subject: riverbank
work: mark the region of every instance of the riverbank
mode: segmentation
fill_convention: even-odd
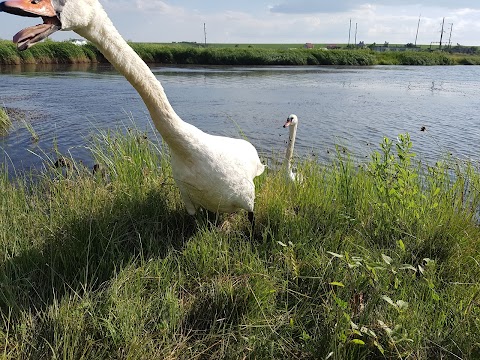
[[[97,136],[88,148],[99,165],[95,172],[60,156],[45,162],[48,172],[40,176],[30,175],[12,181],[4,171],[0,176],[0,280],[0,350],[3,359],[36,358],[172,358],[187,359],[261,358],[342,359],[401,358],[479,358],[480,348],[477,336],[480,332],[480,260],[479,247],[480,229],[476,220],[479,206],[480,172],[471,165],[439,161],[433,168],[417,165],[408,135],[399,136],[399,142],[383,141],[380,152],[371,154],[371,159],[358,168],[341,150],[335,160],[325,165],[308,161],[297,164],[305,182],[295,185],[286,184],[283,174],[269,170],[257,180],[256,226],[252,234],[245,214],[188,216],[173,181],[168,156],[161,154],[159,143],[131,130],[125,135],[114,133]]]
[[[333,65],[363,66],[382,65],[480,65],[480,55],[452,54],[445,52],[410,51],[398,52],[377,52],[369,50],[350,50],[338,49],[334,50],[314,49],[291,49],[216,47],[194,47],[156,44],[136,43],[130,43],[135,51],[148,63],[203,65]],[[69,42],[59,42],[47,41],[39,44],[23,52],[18,52],[14,44],[9,41],[0,41],[0,65],[27,64],[102,62],[107,62],[101,53],[91,44],[79,46]]]

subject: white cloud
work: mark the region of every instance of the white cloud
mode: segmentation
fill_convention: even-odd
[[[269,7],[272,12],[293,14],[320,13],[342,12],[351,11],[363,6],[371,4],[379,6],[400,7],[409,6],[413,5],[423,7],[440,7],[450,9],[469,8],[476,9],[480,9],[480,2],[475,0],[457,0],[453,1],[449,0],[403,0],[400,5],[398,0],[377,0],[373,2],[366,1],[360,2],[356,0],[340,0],[329,2],[323,2],[316,0],[287,0]]]
[[[183,12],[182,8],[175,7],[168,4],[164,1],[158,0],[136,0],[135,3],[136,8],[142,11],[150,12],[150,11],[168,14]]]
[[[253,4],[249,2],[219,2],[212,0],[200,4],[193,0],[101,0],[115,25],[124,37],[133,41],[160,42],[185,41],[204,42],[203,23],[207,25],[207,41],[221,43],[301,43],[305,42],[322,43],[346,43],[348,39],[349,20],[352,19],[352,42],[355,24],[358,24],[357,40],[369,43],[376,42],[405,43],[414,41],[419,15],[422,13],[418,42],[424,44],[439,41],[442,18],[445,17],[446,38],[453,22],[452,42],[467,45],[480,45],[480,1],[466,0],[405,0],[401,6],[395,6],[399,1],[388,0],[372,1],[337,0],[326,5],[318,0],[275,0],[269,4],[266,0],[259,0]],[[0,37],[11,38],[22,18],[1,14]],[[274,6],[282,5],[291,6],[293,12],[273,12]],[[69,38],[74,34],[60,32],[54,35],[55,39]],[[301,13],[297,10],[301,7],[318,10]],[[318,9],[336,9],[344,10],[333,12],[323,12]],[[454,4],[457,8],[446,9],[447,4]],[[32,19],[23,19],[31,25]],[[435,6],[438,2],[444,7]]]

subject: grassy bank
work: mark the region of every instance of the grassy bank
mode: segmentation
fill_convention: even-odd
[[[38,44],[25,51],[20,52],[16,49],[16,45],[10,41],[0,41],[0,64],[6,65],[31,64],[37,63],[38,64],[75,63],[104,61],[102,56],[95,47],[89,44],[85,46],[78,46],[68,42],[62,42],[46,41]]]
[[[361,66],[382,64],[387,65],[429,65],[480,64],[480,55],[467,55],[451,54],[443,52],[416,52],[412,51],[400,52],[376,52],[368,50],[347,50],[343,49],[331,50],[316,49],[257,47],[205,47],[178,45],[170,45],[146,43],[130,43],[135,50],[147,63],[206,65],[339,65]],[[60,63],[97,62],[106,62],[104,58],[93,45],[77,46],[69,42],[57,42],[49,41],[41,43],[24,52],[18,52],[13,44],[8,41],[0,41],[0,64]]]
[[[400,136],[398,144],[385,140],[367,165],[357,166],[342,152],[331,163],[322,165],[308,161],[298,165],[305,181],[295,187],[285,183],[283,174],[270,171],[257,180],[256,227],[251,234],[245,213],[216,217],[211,214],[188,217],[172,180],[168,157],[160,155],[160,144],[132,131],[126,135],[104,135],[91,145],[92,153],[104,170],[93,173],[79,164],[62,169],[51,166],[51,172],[39,178],[10,180],[5,172],[0,177],[0,259],[0,356],[4,359],[36,359],[53,358],[76,359],[188,359],[291,358],[295,359],[450,358],[474,359],[480,357],[480,256],[479,249],[480,229],[476,221],[480,181],[479,171],[474,166],[440,162],[432,168],[415,164],[408,135]]]

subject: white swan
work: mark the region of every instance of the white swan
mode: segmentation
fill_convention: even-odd
[[[19,50],[24,50],[58,30],[72,30],[95,44],[102,53],[133,86],[141,96],[149,111],[154,124],[171,150],[171,161],[173,176],[180,190],[187,212],[193,215],[200,206],[210,211],[228,213],[243,209],[249,211],[249,217],[253,216],[255,189],[253,179],[264,171],[264,166],[260,161],[257,151],[253,145],[244,140],[210,135],[183,121],[175,112],[168,100],[162,86],[147,66],[119,34],[98,0],[9,0],[0,3],[0,11],[25,16],[43,18],[43,24],[27,28],[16,34],[13,39]]]
[[[299,182],[303,181],[303,177],[299,174],[292,171],[292,160],[294,147],[296,136],[298,121],[298,117],[292,113],[288,118],[283,126],[284,128],[289,127],[289,139],[288,141],[284,165],[286,170],[286,178],[293,182]]]

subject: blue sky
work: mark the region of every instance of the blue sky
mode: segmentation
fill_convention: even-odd
[[[405,43],[414,42],[419,16],[421,17],[418,39],[418,44],[428,44],[439,41],[442,20],[445,16],[445,24],[443,41],[448,42],[452,27],[451,42],[466,45],[480,45],[480,0],[385,0],[368,2],[361,0],[273,0],[269,1],[259,0],[226,1],[221,0],[100,0],[121,33],[127,40],[153,42],[194,41],[204,42],[203,24],[206,24],[207,42],[226,43],[348,43],[349,21],[352,20],[351,42],[354,41],[355,27],[357,23],[357,41],[374,42]],[[11,39],[14,34],[23,27],[37,24],[39,19],[21,19],[12,15],[0,14],[0,38]],[[78,37],[70,32],[54,34],[53,38],[59,40]]]

